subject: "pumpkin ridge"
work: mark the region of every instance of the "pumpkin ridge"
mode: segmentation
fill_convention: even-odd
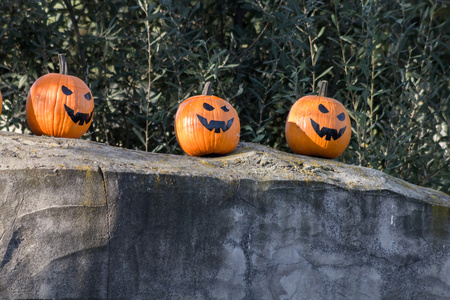
[[[55,120],[55,112],[57,104],[58,94],[55,98],[54,93],[54,88],[46,88],[47,94],[45,99],[49,99],[51,100],[44,101],[44,111],[46,111],[53,112],[52,119],[49,118],[44,115],[42,116],[45,122],[46,131],[52,136],[56,136],[56,131],[54,130]],[[50,75],[48,80],[52,82],[58,82],[57,78],[51,74]],[[51,87],[53,87],[53,84],[51,84]],[[41,88],[44,89],[44,86]]]
[[[66,127],[67,118],[65,113],[61,114],[62,106],[63,102],[68,102],[61,99],[67,99],[68,96],[63,93],[62,90],[62,86],[65,85],[66,87],[69,85],[68,82],[67,75],[64,75],[56,78],[60,80],[58,80],[56,85],[57,91],[56,101],[54,109],[54,125],[60,125],[58,124],[57,123],[57,116],[61,117],[62,114],[62,123],[61,121],[62,126],[57,126],[58,132],[55,132],[55,135],[63,135]]]

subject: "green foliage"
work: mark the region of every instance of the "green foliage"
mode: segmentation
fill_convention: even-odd
[[[0,88],[4,97],[4,109],[0,121],[0,129],[29,133],[25,116],[25,103],[29,88],[37,78],[49,72],[57,72],[57,53],[66,53],[70,73],[83,79],[92,89],[96,105],[94,123],[85,138],[117,146],[155,152],[180,153],[173,131],[174,115],[179,103],[190,96],[201,93],[205,81],[212,81],[214,94],[229,101],[238,111],[241,121],[241,140],[265,144],[289,152],[284,135],[284,125],[290,107],[299,97],[316,92],[319,80],[329,81],[329,95],[342,102],[351,115],[353,134],[349,149],[337,160],[378,169],[411,182],[450,193],[449,124],[450,120],[450,5],[445,1],[398,0],[394,1],[365,0],[327,1],[270,0],[190,1],[110,0],[100,1],[60,0],[56,1],[2,1],[0,20]]]

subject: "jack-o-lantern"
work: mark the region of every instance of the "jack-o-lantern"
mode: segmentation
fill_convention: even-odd
[[[184,152],[191,156],[201,156],[211,154],[218,154],[223,155],[231,152],[235,149],[239,142],[240,134],[240,122],[236,110],[226,101],[218,97],[211,95],[210,90],[211,86],[208,81],[202,94],[188,98],[179,105],[175,118],[175,130],[177,141]]]
[[[89,128],[92,122],[94,111],[94,101],[90,90],[86,84],[80,79],[74,76],[67,75],[67,64],[64,55],[59,54],[60,70],[60,74],[54,73],[47,74],[39,78],[32,86],[27,97],[26,108],[26,114],[28,123],[31,131],[37,135],[46,135],[58,137],[75,138],[81,137]]]
[[[295,102],[290,111],[287,119],[285,131],[288,145],[294,153],[304,155],[322,157],[331,159],[340,156],[348,146],[351,136],[351,124],[349,116],[343,105],[335,99],[326,97],[327,82],[323,81],[320,88],[319,95],[309,95],[301,98]]]

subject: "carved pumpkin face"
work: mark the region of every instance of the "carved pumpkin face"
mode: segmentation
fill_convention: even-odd
[[[26,109],[27,120],[30,128],[36,135],[48,135],[57,137],[78,138],[82,136],[88,129],[92,122],[94,107],[94,101],[90,90],[84,82],[78,78],[73,76],[53,73],[50,73],[39,78],[33,85],[30,90],[27,98]]]
[[[341,155],[347,147],[349,143],[351,135],[351,125],[349,116],[343,105],[335,99],[319,96],[305,96],[298,100],[292,107],[288,116],[286,127],[286,139],[291,150],[298,154],[328,158],[335,158]]]
[[[240,133],[240,122],[236,110],[226,101],[215,96],[203,95],[198,96],[194,96],[186,100],[179,105],[175,118],[175,131],[178,142],[184,152],[192,156],[201,156],[211,154],[226,154],[232,152],[236,147],[239,141]]]

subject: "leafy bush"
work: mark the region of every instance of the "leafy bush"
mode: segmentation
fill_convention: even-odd
[[[319,82],[326,79],[329,83],[329,95],[344,103],[351,116],[353,134],[349,149],[337,160],[377,169],[420,185],[431,187],[450,193],[449,127],[450,105],[450,37],[449,33],[450,7],[447,1],[399,0],[395,1],[351,0],[330,2],[287,0],[173,1],[123,0],[90,1],[60,0],[56,1],[2,1],[0,20],[0,87],[4,97],[4,111],[0,119],[0,129],[29,133],[25,116],[25,103],[29,88],[36,79],[48,72],[57,72],[57,53],[65,53],[69,64],[69,73],[82,78],[92,89],[96,104],[94,123],[85,138],[117,146],[155,152],[180,153],[173,131],[173,120],[178,104],[190,96],[200,93],[206,81],[213,81],[215,94],[230,101],[238,111],[241,121],[241,140],[264,144],[288,152],[284,134],[285,119],[292,104],[303,95],[315,93]]]

